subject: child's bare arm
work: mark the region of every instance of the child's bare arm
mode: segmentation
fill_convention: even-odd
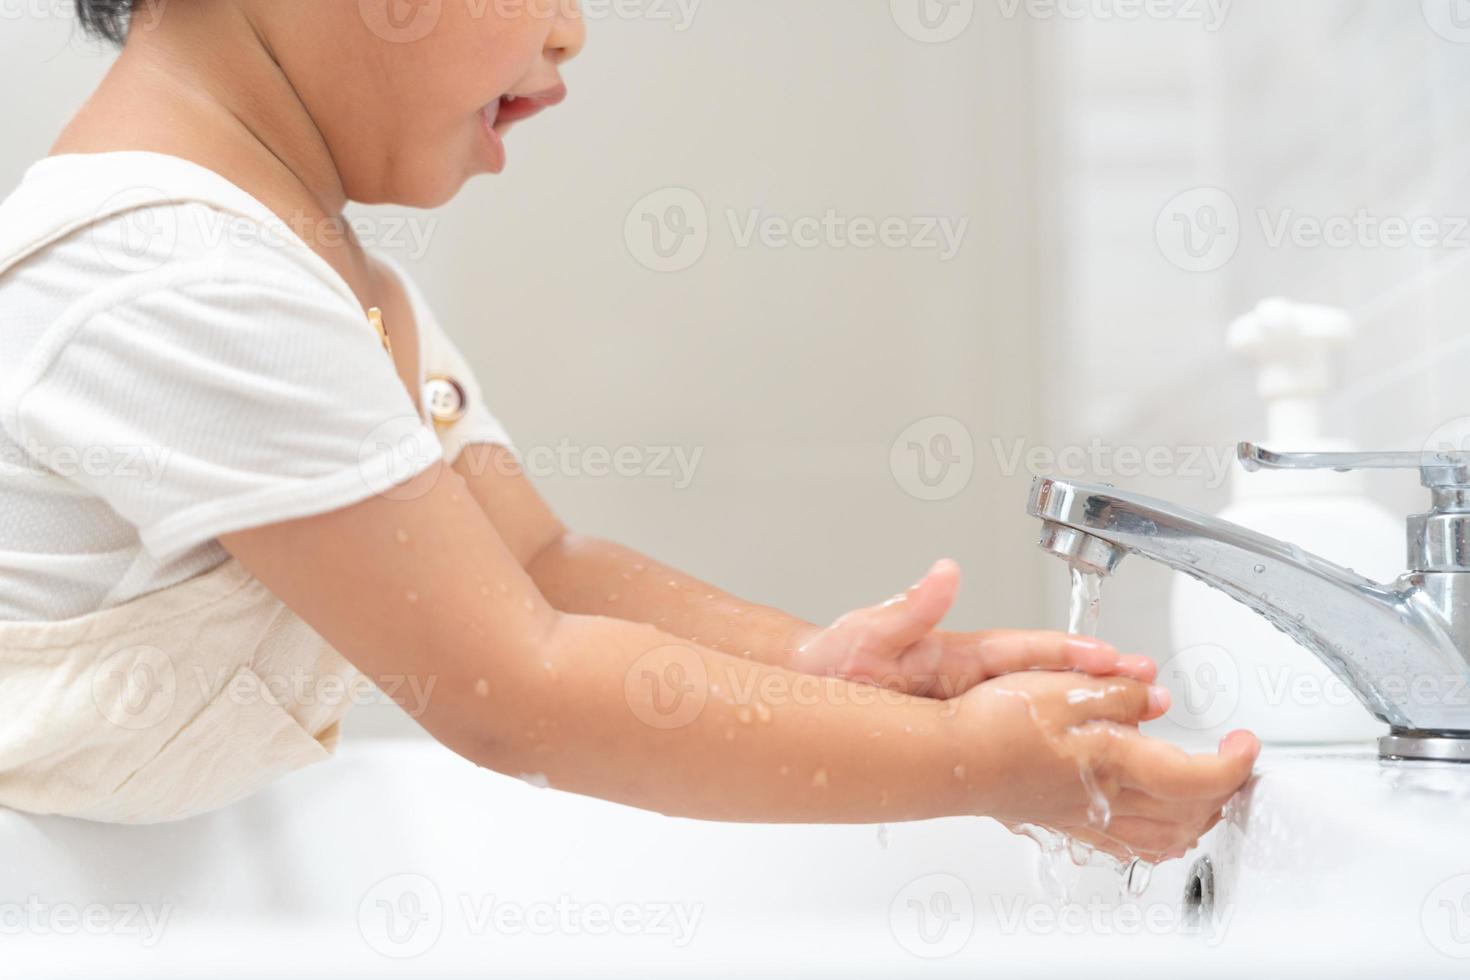
[[[1137,844],[1152,849],[1182,845],[1202,829],[1249,773],[1250,759],[1239,753],[1160,760],[1160,745],[1137,734],[1135,722],[1161,713],[1147,686],[1128,680],[1034,673],[1021,689],[997,680],[947,704],[827,678],[813,678],[720,654],[637,623],[557,612],[546,602],[453,470],[438,466],[390,494],[330,514],[228,535],[223,542],[246,566],[371,678],[415,677],[432,695],[420,721],[443,743],[479,764],[512,774],[543,773],[558,787],[669,813],[726,820],[861,822],[971,813],[1080,825],[1088,803],[1076,770],[1085,755],[1114,795],[1168,793],[1150,808]]]
[[[824,629],[777,609],[749,602],[617,543],[568,531],[521,473],[508,449],[489,445],[468,447],[455,467],[547,600],[559,611],[618,618],[657,626],[662,631],[731,655],[802,672],[861,680],[929,697],[950,698],[991,677],[1029,669],[1077,670],[1099,676],[1118,675],[1151,683],[1156,668],[1145,656],[1123,655],[1104,642],[1053,631],[999,630],[959,633],[937,630],[958,590],[959,571],[952,563],[941,563],[912,588],[882,604],[849,613]]]

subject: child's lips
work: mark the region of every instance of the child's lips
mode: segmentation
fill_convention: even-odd
[[[531,117],[546,109],[561,103],[567,97],[567,89],[564,84],[543,91],[524,95],[510,93],[491,103],[482,110],[483,127],[490,145],[489,162],[491,172],[498,174],[505,170],[506,154],[503,138],[513,124]]]
[[[507,94],[498,100],[497,125],[506,126],[518,121],[529,118],[546,109],[554,106],[564,101],[567,95],[566,85],[559,85],[552,88],[535,93],[525,95]]]

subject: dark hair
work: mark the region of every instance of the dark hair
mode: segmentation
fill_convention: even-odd
[[[125,38],[127,19],[133,5],[133,0],[75,0],[78,15],[85,30],[115,43],[121,44]]]

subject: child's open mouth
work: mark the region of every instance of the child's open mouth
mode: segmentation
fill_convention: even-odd
[[[497,174],[503,171],[506,163],[506,153],[503,138],[513,124],[528,118],[563,101],[568,93],[564,84],[550,89],[525,95],[508,93],[485,107],[481,113],[489,145],[489,163],[491,172]]]

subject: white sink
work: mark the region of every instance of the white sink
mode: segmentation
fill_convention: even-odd
[[[0,972],[6,975],[179,977],[556,976],[1054,976],[1064,970],[1148,977],[1238,977],[1242,971],[1463,977],[1470,975],[1470,876],[1470,844],[1463,830],[1470,803],[1470,769],[1380,764],[1369,751],[1265,752],[1257,780],[1195,854],[1159,869],[1144,896],[1119,903],[1110,874],[1098,868],[1078,872],[1071,903],[1058,910],[1039,886],[1037,848],[986,820],[958,819],[895,826],[885,848],[875,827],[727,826],[672,819],[530,786],[481,771],[428,742],[368,741],[346,746],[336,761],[298,774],[228,811],[171,826],[119,828],[0,812]],[[1200,857],[1209,857],[1214,877],[1213,913],[1183,900]]]

